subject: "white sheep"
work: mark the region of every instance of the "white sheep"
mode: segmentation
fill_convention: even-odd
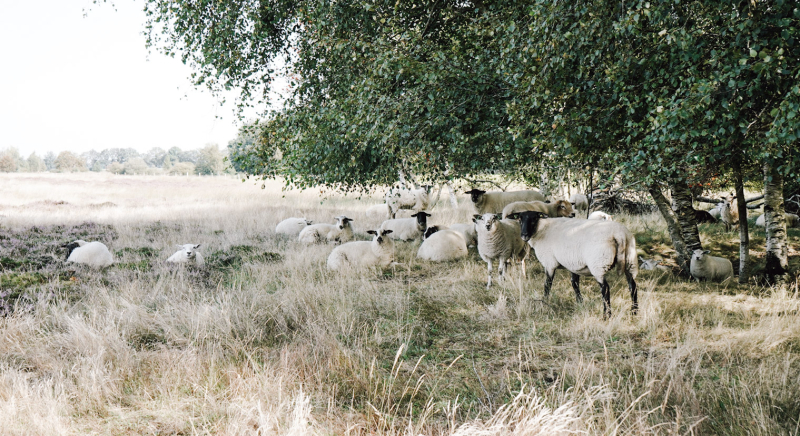
[[[785,213],[786,225],[787,228],[800,227],[800,217],[797,215],[789,213]],[[766,214],[762,214],[756,219],[755,224],[756,226],[765,227],[765,222]]]
[[[577,193],[570,196],[569,201],[576,210],[585,211],[588,209],[588,200],[585,194],[577,194]]]
[[[545,201],[545,197],[539,191],[533,190],[529,190],[502,192],[497,191],[493,192],[488,192],[477,189],[473,189],[465,193],[470,194],[473,205],[478,214],[492,213],[501,214],[505,206],[511,203],[521,201]]]
[[[431,234],[423,241],[417,253],[417,257],[421,259],[440,262],[454,260],[466,257],[468,255],[467,240],[462,232],[449,229],[442,229]]]
[[[720,207],[720,219],[724,224],[727,231],[730,231],[732,227],[738,227],[740,220],[738,209],[738,203],[736,198],[732,195],[728,197],[724,197]]]
[[[610,215],[606,213],[599,211],[594,211],[589,215],[588,219],[591,220],[596,220],[613,221],[613,215]]]
[[[717,203],[713,208],[708,211],[710,215],[716,219],[716,220],[720,220],[721,216],[721,213],[722,203]]]
[[[545,213],[551,217],[574,217],[575,215],[571,203],[565,200],[558,200],[549,204],[541,201],[523,202],[517,202],[511,203],[504,207],[502,212],[502,216],[504,219],[509,215],[519,212],[528,211],[539,211]]]
[[[313,224],[306,227],[299,233],[298,240],[308,244],[332,242],[340,243],[350,241],[353,237],[353,231],[351,221],[353,220],[343,215],[335,217],[336,222],[332,224],[323,223],[319,224]]]
[[[378,204],[368,207],[366,211],[366,216],[371,219],[378,219],[382,220],[391,219],[391,215],[389,205],[385,203],[381,203],[383,204]]]
[[[292,217],[284,220],[277,224],[275,231],[279,234],[284,234],[289,235],[296,236],[306,227],[312,224],[313,222],[304,218],[296,218]]]
[[[653,270],[668,271],[672,270],[668,267],[661,264],[659,260],[653,259],[646,259],[639,255],[639,259],[641,263],[639,267],[640,270]]]
[[[479,256],[488,264],[488,275],[487,288],[491,287],[492,281],[492,263],[496,258],[499,262],[499,274],[501,278],[505,275],[506,263],[514,259],[522,261],[523,273],[525,269],[524,260],[528,252],[527,246],[520,236],[520,226],[518,222],[513,220],[501,220],[497,215],[490,213],[473,216],[476,224]]]
[[[538,211],[517,213],[510,217],[520,220],[521,236],[533,248],[537,258],[544,268],[546,275],[544,290],[545,298],[549,295],[556,268],[565,267],[571,274],[571,283],[578,302],[582,302],[579,283],[581,276],[593,276],[600,286],[604,307],[604,314],[607,318],[611,314],[610,287],[604,276],[615,266],[624,272],[628,283],[632,301],[632,312],[636,313],[638,309],[638,297],[635,279],[638,273],[636,243],[633,234],[622,224],[611,221],[579,220],[564,218],[550,218]]]
[[[67,250],[66,257],[66,261],[71,262],[88,265],[92,267],[100,268],[110,266],[113,262],[113,257],[106,245],[98,241],[88,242],[81,240],[75,241],[61,246]]]
[[[690,262],[690,273],[696,280],[710,280],[723,282],[733,277],[733,267],[730,260],[720,257],[706,255],[711,251],[704,251],[700,249],[695,249]]]
[[[427,226],[427,218],[432,215],[422,211],[412,214],[412,218],[402,218],[386,220],[380,226],[380,230],[392,230],[391,239],[404,240],[409,240],[422,239]]]
[[[201,244],[184,244],[182,245],[178,244],[179,249],[165,261],[171,263],[192,263],[198,266],[202,266],[205,264],[204,259],[201,253],[197,251]]]
[[[377,266],[384,268],[390,265],[394,260],[394,243],[392,239],[386,236],[393,232],[390,230],[370,230],[366,233],[374,235],[372,241],[358,241],[346,243],[337,247],[332,251],[327,260],[327,268],[333,270],[339,270],[346,267],[359,268],[365,268]]]
[[[385,196],[385,201],[389,209],[389,214],[391,218],[395,218],[396,214],[399,209],[411,209],[417,212],[428,209],[430,199],[429,196],[430,185],[425,185],[421,188],[412,190],[397,188],[393,188],[388,191]]]

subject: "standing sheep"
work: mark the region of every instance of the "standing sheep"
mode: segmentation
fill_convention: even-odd
[[[389,190],[385,197],[385,201],[389,209],[389,214],[391,218],[395,218],[398,210],[403,209],[410,209],[419,212],[427,209],[430,201],[429,195],[430,185],[423,185],[422,188],[411,190],[395,188]]]
[[[342,215],[335,217],[336,224],[314,224],[306,227],[298,234],[298,241],[309,244],[331,242],[338,242],[336,243],[347,242],[353,238],[353,230],[351,224],[352,219]]]
[[[406,240],[422,239],[427,227],[427,218],[432,215],[422,211],[414,214],[409,218],[390,219],[383,222],[380,227],[381,230],[393,230],[391,239]]]
[[[573,194],[569,199],[569,201],[572,205],[574,209],[581,211],[586,211],[588,208],[588,200],[585,194]]]
[[[599,211],[594,211],[589,215],[588,219],[591,220],[596,220],[613,221],[613,215],[610,215],[606,213]]]
[[[558,200],[552,203],[545,203],[541,201],[523,202],[516,202],[508,204],[502,211],[502,215],[504,219],[511,214],[526,211],[539,211],[546,214],[550,217],[574,217],[575,215],[571,203],[565,200]]]
[[[731,195],[731,196],[723,198],[720,209],[720,218],[726,227],[726,231],[730,231],[734,227],[738,227],[740,220],[738,209],[738,203],[736,198]]]
[[[696,280],[710,280],[723,282],[733,277],[733,267],[731,261],[724,258],[706,255],[711,251],[704,251],[700,249],[695,249],[690,262],[690,273]]]
[[[337,247],[332,251],[327,260],[327,268],[333,270],[339,270],[347,267],[358,268],[366,268],[376,266],[384,268],[390,265],[394,259],[394,242],[386,235],[392,234],[391,230],[370,230],[366,233],[374,235],[372,241],[358,241],[346,243]]]
[[[511,203],[521,201],[545,201],[545,197],[538,191],[534,190],[530,190],[503,192],[488,192],[477,189],[473,189],[465,193],[470,195],[475,209],[478,214],[484,214],[488,213],[501,214],[505,206]]]
[[[71,262],[88,265],[97,268],[107,267],[113,263],[113,257],[106,245],[98,241],[88,242],[81,240],[75,241],[61,246],[66,249],[66,261]]]
[[[638,309],[638,297],[635,279],[638,273],[637,255],[635,238],[629,230],[621,224],[611,221],[578,220],[562,218],[550,218],[541,212],[533,211],[512,215],[512,218],[520,220],[521,236],[534,250],[537,258],[545,269],[546,277],[543,294],[548,298],[556,268],[565,267],[571,274],[571,283],[578,302],[582,302],[579,284],[580,276],[593,276],[600,286],[604,307],[604,316],[611,316],[610,287],[604,276],[616,265],[626,275],[632,302],[631,311],[635,314]]]
[[[282,221],[277,225],[275,230],[277,234],[284,234],[293,236],[297,236],[303,229],[312,224],[312,221],[304,218],[288,218]]]
[[[443,229],[429,235],[422,243],[417,253],[417,258],[438,262],[455,260],[466,257],[468,254],[467,242],[463,233],[449,229]]]
[[[522,260],[523,273],[525,269],[524,261],[528,251],[525,243],[520,236],[520,224],[513,220],[501,220],[497,215],[490,213],[480,215],[474,215],[477,230],[478,252],[481,258],[488,264],[488,275],[487,288],[491,287],[492,281],[491,273],[493,260],[497,259],[499,263],[498,268],[501,279],[505,274],[506,263],[513,259]]]
[[[197,250],[200,246],[200,244],[184,244],[182,245],[177,245],[180,249],[169,257],[165,262],[172,263],[187,263],[194,264],[198,266],[204,266],[204,259],[201,253]]]

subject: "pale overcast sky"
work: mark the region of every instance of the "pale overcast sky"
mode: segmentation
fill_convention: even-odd
[[[91,0],[0,0],[0,55],[2,59],[0,70],[0,150],[15,146],[25,158],[34,150],[40,156],[49,151],[57,152],[66,150],[80,152],[116,147],[145,151],[154,147],[169,148],[175,145],[185,150],[201,148],[208,143],[217,143],[223,148],[238,130],[238,121],[233,111],[235,93],[228,97],[229,103],[223,106],[205,89],[195,89],[188,78],[191,70],[179,61],[145,49],[143,4],[137,1],[119,0],[111,4],[92,5]]]

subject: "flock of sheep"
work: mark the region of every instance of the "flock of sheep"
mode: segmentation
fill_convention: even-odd
[[[525,261],[532,250],[545,271],[544,294],[548,296],[556,269],[563,267],[570,272],[572,285],[578,302],[582,301],[579,283],[581,276],[592,276],[600,286],[606,316],[610,314],[610,290],[605,275],[614,267],[623,272],[627,280],[632,302],[632,313],[638,309],[636,278],[639,268],[635,238],[629,230],[606,213],[594,212],[585,219],[576,218],[575,210],[583,212],[589,208],[586,196],[577,193],[568,200],[549,201],[537,190],[491,192],[475,189],[468,191],[475,211],[472,222],[458,223],[447,226],[428,224],[429,186],[418,189],[392,189],[385,195],[385,203],[367,208],[368,217],[382,217],[384,222],[376,229],[367,231],[372,241],[355,241],[351,217],[335,216],[335,222],[315,224],[304,218],[287,218],[276,226],[276,233],[294,237],[306,244],[329,243],[338,244],[328,256],[327,267],[332,270],[347,268],[387,267],[395,263],[394,240],[422,240],[417,253],[419,259],[437,262],[457,260],[468,256],[468,247],[475,247],[488,268],[487,287],[491,287],[493,262],[497,261],[500,279],[504,277],[508,264],[519,261],[525,274]],[[732,263],[727,259],[707,255],[708,251],[696,250],[692,256],[690,268],[692,276],[699,280],[725,281],[733,276]],[[113,257],[103,243],[78,240],[63,246],[67,251],[67,261],[105,268],[113,263]],[[735,200],[726,199],[711,211],[698,211],[698,222],[721,219],[727,225],[738,224]],[[198,244],[185,244],[166,260],[172,263],[190,263],[200,266],[205,264]],[[642,269],[668,269],[657,262],[640,258]],[[408,218],[395,218],[400,209],[409,209],[415,212]],[[789,225],[797,225],[797,216],[786,216]]]

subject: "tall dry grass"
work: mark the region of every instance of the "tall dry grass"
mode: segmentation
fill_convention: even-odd
[[[332,246],[306,246],[274,234],[274,225],[288,216],[304,216],[322,223],[341,213],[353,217],[358,237],[380,223],[367,220],[363,210],[380,201],[380,194],[360,198],[329,193],[281,191],[279,183],[255,183],[223,178],[42,174],[0,175],[0,223],[8,232],[29,233],[32,226],[76,225],[88,221],[110,225],[117,233],[108,245],[117,255],[117,264],[101,272],[60,264],[29,288],[30,299],[0,321],[0,427],[3,434],[285,434],[482,435],[799,434],[800,330],[797,284],[780,289],[736,285],[696,284],[659,272],[640,272],[640,315],[631,317],[624,280],[612,273],[612,318],[604,320],[597,286],[584,278],[585,304],[576,305],[567,273],[557,274],[550,300],[542,300],[543,273],[538,265],[531,266],[526,280],[515,267],[501,284],[485,290],[486,267],[475,254],[463,261],[435,265],[415,260],[416,244],[398,243],[399,266],[382,271],[328,272],[323,265]],[[620,217],[637,235],[643,255],[668,257],[670,248],[663,224],[657,217]],[[178,243],[200,243],[209,263],[205,269],[172,267],[162,263]],[[442,201],[433,211],[433,221],[446,224],[470,219],[467,205],[455,211]],[[736,236],[704,227],[704,239],[722,249]],[[9,279],[31,272],[10,268],[1,274]]]

